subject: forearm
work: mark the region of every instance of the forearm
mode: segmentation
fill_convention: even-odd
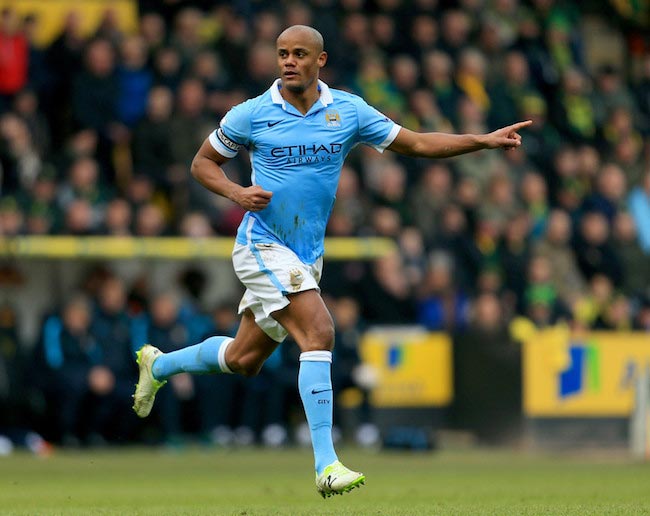
[[[529,120],[507,126],[487,134],[452,134],[436,132],[426,133],[418,133],[402,127],[393,142],[389,145],[388,149],[408,156],[430,158],[446,158],[485,149],[493,149],[497,148],[512,149],[521,145],[521,137],[517,131],[533,123]]]
[[[192,162],[191,171],[193,177],[204,187],[214,193],[227,198],[236,202],[238,192],[242,189],[241,185],[236,184],[228,178],[220,165],[211,159],[204,156],[197,155]]]
[[[416,157],[433,158],[447,158],[488,148],[485,142],[484,135],[466,134],[451,134],[445,133],[433,132],[431,133],[420,133],[417,140],[411,148],[407,148],[405,154]]]

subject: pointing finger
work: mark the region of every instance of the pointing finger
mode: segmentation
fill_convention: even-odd
[[[532,124],[532,120],[527,120],[525,121],[519,122],[509,126],[509,132],[514,132],[518,131],[518,130],[529,126]]]

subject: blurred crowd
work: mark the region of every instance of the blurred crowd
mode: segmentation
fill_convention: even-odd
[[[82,36],[78,13],[69,12],[61,34],[45,48],[33,43],[40,19],[5,9],[0,14],[0,235],[182,235],[195,238],[233,234],[243,214],[239,207],[208,192],[190,179],[189,166],[196,150],[231,106],[264,92],[276,77],[275,37],[289,24],[313,25],[323,34],[329,58],[321,78],[331,86],[354,92],[398,123],[413,130],[482,133],[519,120],[532,119],[520,149],[506,152],[485,151],[447,160],[418,160],[358,147],[343,168],[328,236],[385,236],[397,242],[397,251],[375,261],[326,262],[322,288],[348,344],[342,348],[350,361],[345,381],[354,386],[355,339],[366,324],[418,324],[431,329],[507,342],[506,323],[516,315],[526,315],[540,328],[565,319],[577,328],[650,331],[650,40],[648,32],[619,16],[613,4],[546,0],[312,0],[305,2],[141,1],[138,32],[124,33],[109,9],[94,35]],[[57,437],[72,442],[81,435],[94,436],[112,420],[114,435],[129,434],[136,426],[127,408],[134,375],[130,353],[147,338],[165,351],[196,342],[209,333],[235,331],[236,317],[233,306],[203,307],[197,299],[187,307],[172,293],[153,295],[108,274],[96,288],[72,299],[44,319],[42,338],[35,347],[46,375],[40,375],[45,400],[56,400]],[[213,379],[178,377],[161,406],[166,436],[177,435],[183,400],[198,399]],[[293,384],[292,360],[280,358],[264,370],[277,379],[245,387],[254,407],[256,391]],[[244,153],[226,165],[230,178],[243,184],[250,182],[250,166]],[[220,428],[226,416],[205,408],[194,429]],[[15,321],[10,304],[0,312],[0,332],[10,341]],[[64,373],[80,382],[74,392],[61,392],[56,376]],[[243,425],[258,430],[280,422],[271,420]],[[80,430],[77,412],[93,407]],[[248,415],[264,417],[260,405]],[[245,389],[233,379],[231,389]]]

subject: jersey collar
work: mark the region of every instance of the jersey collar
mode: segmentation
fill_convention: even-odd
[[[318,82],[318,88],[320,93],[319,102],[325,107],[333,103],[333,98],[330,89],[327,84],[319,79]],[[286,103],[280,93],[281,83],[281,79],[279,78],[275,80],[270,89],[271,98],[274,104],[280,104],[285,111],[287,110]]]

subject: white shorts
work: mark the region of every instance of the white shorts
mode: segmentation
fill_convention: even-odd
[[[272,243],[259,243],[249,245],[235,244],[232,256],[235,273],[246,288],[239,306],[239,314],[243,314],[246,309],[250,309],[254,315],[256,322],[264,332],[277,342],[283,341],[289,333],[270,315],[290,304],[288,294],[314,289],[320,292],[318,285],[321,276],[323,260],[321,256],[313,265],[304,264],[293,251],[281,245]]]

